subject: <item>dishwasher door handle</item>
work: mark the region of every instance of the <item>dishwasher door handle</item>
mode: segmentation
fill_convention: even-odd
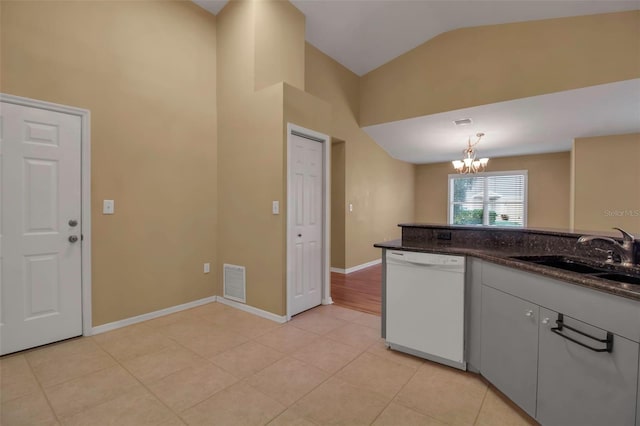
[[[448,264],[426,263],[404,259],[389,258],[387,261],[387,264],[401,267],[415,267],[429,269],[439,269],[445,271],[455,271],[464,272],[465,269],[464,264]]]
[[[405,260],[403,263],[407,265],[410,265],[418,267],[422,267],[430,269],[436,269],[449,272],[464,272],[464,265],[453,264],[445,264],[423,263]]]
[[[429,267],[444,266],[442,265],[435,264],[429,263],[425,263],[407,260],[405,260],[404,263],[417,266]]]

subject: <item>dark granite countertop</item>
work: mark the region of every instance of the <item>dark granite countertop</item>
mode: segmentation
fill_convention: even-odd
[[[569,271],[510,258],[514,256],[542,256],[550,254],[548,250],[533,249],[522,245],[504,245],[497,247],[481,247],[473,244],[469,245],[457,244],[450,241],[428,240],[413,238],[408,238],[378,243],[373,245],[379,248],[443,254],[471,256],[498,264],[541,275],[623,297],[640,301],[640,286],[607,280],[599,277]],[[409,224],[400,226],[415,227],[425,227],[433,229],[453,229],[449,226]],[[532,230],[547,235],[573,236],[576,234],[555,231]],[[629,269],[636,274],[640,274],[640,267]],[[456,227],[456,229],[463,229],[478,230],[474,227]],[[527,229],[527,233],[532,231]]]
[[[590,230],[573,230],[554,228],[545,228],[527,227],[525,228],[509,226],[491,226],[490,231],[505,231],[515,233],[525,232],[531,234],[549,235],[567,237],[579,237],[583,235],[591,235],[604,236],[616,239],[620,239],[621,235],[616,229],[596,231]],[[487,228],[480,225],[453,225],[430,223],[400,223],[399,226],[400,227],[434,229],[449,229],[475,231],[476,230],[487,230]],[[626,230],[631,232],[631,234],[640,235],[640,232],[632,232],[635,230]]]

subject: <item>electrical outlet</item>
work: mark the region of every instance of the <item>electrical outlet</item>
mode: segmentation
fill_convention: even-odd
[[[206,263],[204,263],[204,273],[207,274],[205,273],[210,273],[210,263],[208,262]]]

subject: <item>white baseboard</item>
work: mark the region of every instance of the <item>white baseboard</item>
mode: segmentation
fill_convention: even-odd
[[[232,307],[273,321],[280,323],[288,322],[286,316],[280,316],[267,311],[265,311],[255,307],[227,299],[222,296],[217,296],[216,300],[218,302]]]
[[[174,313],[216,301],[216,296],[208,297],[183,304],[174,306],[156,311],[125,319],[109,323],[94,327],[91,330],[91,335],[99,334],[145,321]]]
[[[331,272],[334,272],[342,274],[349,274],[375,265],[380,264],[382,260],[381,259],[377,259],[372,261],[349,268],[345,269],[337,268],[330,268]]]
[[[221,296],[213,296],[174,306],[156,311],[94,327],[91,330],[91,335],[94,335],[114,330],[141,322],[160,317],[209,303],[218,302],[243,311],[274,321],[280,323],[284,323],[287,321],[285,316],[280,316],[267,311],[227,299]],[[328,303],[323,302],[324,305],[334,303],[329,299]]]

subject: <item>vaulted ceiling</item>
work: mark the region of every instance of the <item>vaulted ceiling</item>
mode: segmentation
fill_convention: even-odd
[[[482,132],[487,134],[479,148],[486,156],[508,156],[570,150],[573,138],[640,132],[640,79],[626,81],[463,109],[366,127],[365,131],[394,158],[415,163],[429,163],[457,159],[469,136]],[[640,10],[640,0],[290,0],[306,16],[306,40],[356,74],[363,75],[444,32],[467,27],[636,10]],[[192,0],[216,15],[226,4],[227,0]],[[452,125],[453,120],[468,117],[474,119],[470,126],[457,127]]]
[[[640,0],[290,0],[306,16],[306,40],[320,50],[358,75],[363,75],[432,38],[442,33],[459,28],[554,18],[616,12],[628,10],[640,9]],[[216,15],[226,4],[227,0],[192,0]]]

